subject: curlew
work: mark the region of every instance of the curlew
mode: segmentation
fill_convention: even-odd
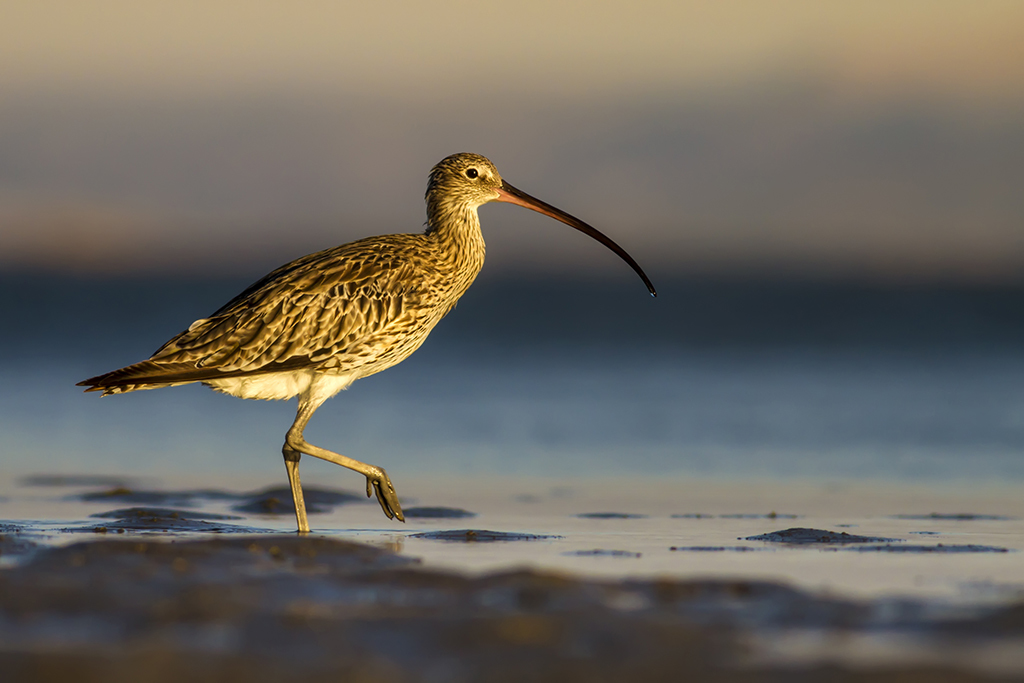
[[[282,400],[298,397],[297,415],[286,435],[282,450],[294,502],[299,533],[310,531],[298,472],[301,453],[324,459],[360,473],[367,478],[367,497],[375,495],[387,517],[405,521],[399,499],[385,470],[308,443],[302,434],[313,413],[327,400],[357,380],[389,368],[407,358],[422,344],[433,327],[452,309],[483,267],[485,249],[477,209],[490,201],[513,203],[555,218],[601,242],[629,264],[656,297],[655,289],[639,265],[614,241],[582,221],[505,183],[492,163],[481,155],[462,153],[446,157],[431,170],[426,193],[427,221],[424,233],[375,236],[305,256],[272,271],[207,318],[200,319],[159,348],[151,358],[78,383],[105,395],[199,382],[219,392],[246,399]]]

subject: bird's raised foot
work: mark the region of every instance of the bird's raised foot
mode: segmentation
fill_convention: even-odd
[[[393,485],[385,471],[378,467],[373,467],[372,473],[367,475],[367,497],[371,497],[375,493],[385,515],[390,519],[395,519],[404,522],[404,517],[398,497]]]

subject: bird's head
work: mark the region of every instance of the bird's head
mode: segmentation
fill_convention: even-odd
[[[434,166],[430,174],[426,195],[427,202],[435,201],[451,205],[460,205],[475,209],[488,202],[499,200],[503,180],[492,162],[480,155],[469,153],[459,153],[447,157]]]

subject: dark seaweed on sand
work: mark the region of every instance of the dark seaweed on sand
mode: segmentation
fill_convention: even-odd
[[[853,535],[846,532],[837,532],[825,530],[805,528],[792,528],[784,530],[746,537],[738,540],[758,541],[796,545],[856,544],[861,543],[897,543],[899,539]]]

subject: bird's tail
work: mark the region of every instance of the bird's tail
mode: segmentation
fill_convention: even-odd
[[[104,395],[118,394],[132,391],[150,389],[199,381],[209,375],[209,371],[203,371],[196,368],[194,364],[186,363],[164,364],[146,360],[80,382],[75,386],[86,386],[85,392],[102,391]]]

